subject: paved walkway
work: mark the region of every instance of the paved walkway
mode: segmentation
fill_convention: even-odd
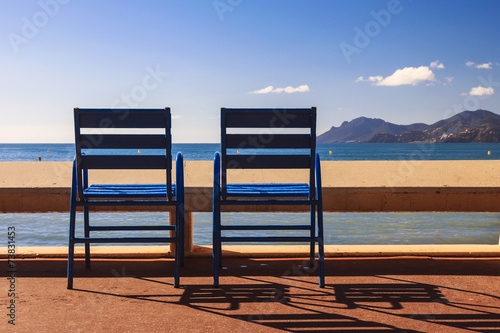
[[[8,324],[9,280],[4,277],[0,283],[1,316],[0,331],[33,332],[163,332],[171,331],[188,332],[313,332],[500,332],[500,258],[327,258],[327,288],[321,289],[317,286],[317,276],[303,268],[304,259],[259,259],[231,258],[225,260],[220,289],[211,287],[212,261],[207,258],[187,258],[181,277],[181,288],[175,289],[172,285],[173,263],[171,259],[94,259],[92,269],[85,269],[81,260],[76,261],[74,290],[66,290],[66,259],[16,259],[15,300],[15,327]],[[3,276],[8,275],[7,260],[1,260]]]

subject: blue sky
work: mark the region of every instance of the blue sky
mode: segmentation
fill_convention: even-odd
[[[219,142],[219,107],[318,107],[318,134],[349,120],[362,116],[377,118],[400,124],[419,122],[432,123],[462,111],[481,108],[500,113],[500,1],[386,0],[377,1],[217,0],[140,1],[124,0],[55,0],[24,1],[0,0],[2,7],[0,14],[0,142],[73,142],[73,107],[171,107],[174,115],[173,136],[175,142]]]

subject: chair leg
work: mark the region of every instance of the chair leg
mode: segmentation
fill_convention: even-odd
[[[219,268],[222,268],[223,264],[222,251],[222,243],[219,239],[217,248],[218,250],[218,256]]]
[[[221,224],[221,219],[220,212],[219,210],[219,224],[218,239],[217,243],[218,259],[218,263],[219,268],[222,268],[223,266],[222,247],[221,234],[220,226]]]
[[[217,229],[218,227],[217,236],[217,250],[218,256],[219,268],[222,268],[222,243],[221,239],[222,233],[221,229],[222,217],[220,209],[220,206],[217,212],[217,214],[218,219],[217,220]]]
[[[76,206],[75,202],[71,199],[70,210],[69,236],[68,254],[67,277],[67,289],[73,289],[73,280],[74,258],[74,252],[75,242],[74,244],[75,232]]]
[[[222,265],[221,258],[221,253],[220,230],[220,221],[221,219],[220,206],[214,203],[213,208],[213,267],[213,287],[219,287],[219,270]]]
[[[177,227],[179,231],[180,251],[180,266],[184,268],[185,248],[185,217],[183,204],[182,203],[180,209],[179,207],[177,213],[179,221],[178,222]]]
[[[319,287],[324,289],[325,285],[325,275],[324,252],[324,242],[323,219],[323,214],[322,205],[323,204],[319,203],[317,208],[318,212],[318,239],[319,237],[318,247],[319,275]]]
[[[222,251],[221,232],[221,213],[220,206],[218,206],[217,209],[217,233],[216,231],[217,239],[217,245],[216,247],[218,255],[218,267],[222,269],[223,264]]]
[[[178,209],[176,212],[176,239],[174,265],[174,286],[175,288],[179,288],[180,282],[180,268],[182,260],[183,254],[182,248],[183,246],[183,242],[182,240],[183,236],[182,229],[180,221],[181,218]]]
[[[315,218],[316,210],[314,205],[310,205],[310,227],[311,225],[310,236],[311,238],[315,238],[316,232],[316,223]],[[310,244],[310,266],[312,269],[315,265],[315,251],[316,241],[311,241]]]
[[[87,239],[88,238],[90,237],[89,214],[89,210],[88,206],[84,206],[83,208],[84,222],[84,235]],[[86,268],[90,268],[90,245],[89,243],[85,243],[85,266]]]

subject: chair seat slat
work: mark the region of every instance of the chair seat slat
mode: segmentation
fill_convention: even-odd
[[[227,169],[308,169],[311,165],[311,157],[308,155],[226,155],[226,165]]]
[[[82,149],[157,149],[165,149],[170,147],[169,141],[167,139],[165,134],[130,134],[126,135],[114,134],[82,134],[80,138],[80,144]]]
[[[311,148],[311,138],[310,134],[228,134],[226,137],[226,148],[243,149],[266,149],[270,148],[293,149]]]
[[[135,156],[125,155],[81,155],[81,167],[84,169],[167,169],[168,165],[168,161],[166,155],[139,155]]]
[[[137,185],[131,184],[95,184],[84,190],[83,193],[84,197],[89,199],[98,198],[143,198],[166,197],[167,195],[166,184],[141,184]],[[175,184],[172,184],[171,189],[172,196],[175,191]]]
[[[311,116],[310,109],[226,109],[228,108],[222,110],[222,116],[225,117],[226,123],[226,127],[231,128],[260,128],[264,127],[271,128],[281,128],[285,127],[290,128],[307,128],[311,127],[312,118]]]
[[[110,237],[106,238],[74,238],[74,243],[173,243],[179,240],[175,237],[117,237],[115,238]]]
[[[262,236],[264,237],[252,236],[236,236],[234,237],[220,237],[220,241],[231,242],[272,242],[270,243],[277,242],[316,242],[320,241],[318,237],[312,237],[302,236],[304,237],[296,236],[281,236],[283,237],[276,236],[272,237],[272,236],[268,237]]]
[[[306,197],[310,194],[310,189],[308,184],[227,184],[227,196],[252,197]]]
[[[221,225],[220,228],[222,230],[251,230],[255,231],[272,230],[310,230],[312,226],[308,225]]]
[[[91,231],[127,231],[132,230],[141,231],[162,230],[173,230],[177,229],[175,225],[158,225],[144,226],[140,225],[142,226],[90,226],[89,229]]]
[[[153,109],[137,109],[133,110],[129,109],[76,109],[75,114],[79,119],[80,128],[99,128],[103,129],[112,128],[163,128],[170,127],[169,120],[169,110]]]

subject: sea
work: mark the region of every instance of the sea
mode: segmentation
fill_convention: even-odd
[[[340,160],[344,161],[351,160],[479,160],[490,160],[500,159],[500,143],[393,143],[341,143],[329,144],[321,143],[316,146],[321,160]],[[7,161],[72,161],[75,154],[74,144],[0,144],[0,162]],[[185,160],[213,160],[215,151],[220,151],[220,143],[203,143],[199,144],[185,143],[174,143],[172,147],[172,153],[182,152]],[[252,154],[252,150],[248,149],[241,153]],[[126,152],[132,154],[138,153],[134,149]],[[275,149],[272,154],[279,154],[280,150]]]
[[[338,213],[324,212],[325,241],[326,245],[363,245],[458,244],[499,244],[500,224],[500,213],[424,212],[384,213]],[[500,160],[500,143],[433,143],[391,144],[347,143],[345,144],[317,144],[317,151],[322,161],[337,160],[361,160],[365,161],[386,160]],[[4,230],[4,242],[7,246],[7,229],[15,226],[17,246],[67,246],[69,213],[2,213],[0,217],[0,230]],[[0,144],[0,162],[19,161],[72,161],[74,157],[74,144]],[[233,224],[250,223],[264,224],[271,219],[275,223],[302,223],[308,220],[308,214],[300,213],[223,213],[223,220]],[[94,213],[95,220],[102,224],[111,223],[118,220],[131,225],[139,223],[162,223],[167,218],[164,213]],[[189,144],[188,143],[173,144],[172,153],[182,152],[185,160],[213,160],[214,153],[220,150],[220,144],[214,143]],[[193,245],[210,245],[212,240],[212,213],[193,213]],[[111,233],[107,232],[106,236],[120,236],[119,232]],[[143,232],[143,236],[153,236],[152,232]],[[259,235],[258,232],[252,231],[247,235]],[[131,155],[139,152],[130,150]],[[83,218],[79,215],[78,222]],[[4,246],[0,240],[0,247]]]

